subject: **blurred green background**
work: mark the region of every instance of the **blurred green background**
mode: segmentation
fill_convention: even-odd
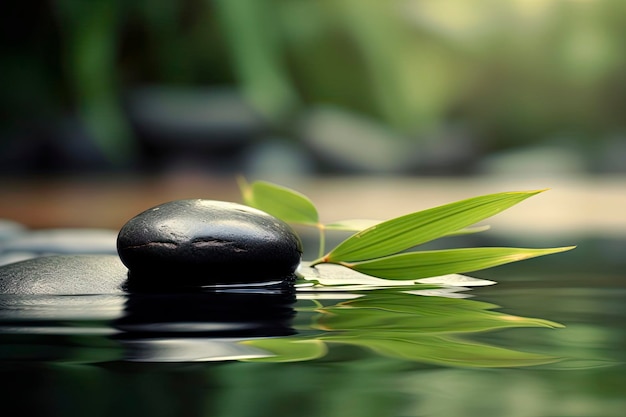
[[[565,330],[551,334],[510,333],[487,341],[512,347],[531,346],[569,356],[592,353],[624,362],[623,296],[626,154],[626,0],[31,0],[0,3],[0,180],[35,176],[35,182],[0,183],[0,216],[34,227],[85,226],[118,229],[129,217],[165,200],[201,196],[235,201],[239,197],[233,177],[240,173],[289,185],[295,177],[329,175],[330,180],[296,188],[311,196],[329,221],[355,217],[386,218],[477,194],[515,189],[520,175],[548,175],[529,186],[556,188],[495,224],[490,244],[581,244],[571,258],[555,258],[554,264],[531,264],[516,274],[502,270],[484,276],[504,283],[495,290],[484,290],[480,297],[504,306],[505,311],[553,319],[568,324]],[[130,365],[22,364],[7,368],[10,384],[3,399],[24,409],[68,415],[67,407],[97,415],[111,414],[192,415],[276,415],[294,407],[305,415],[378,415],[390,410],[395,415],[593,415],[620,416],[624,407],[624,366],[564,372],[549,369],[486,371],[450,368],[416,367],[339,350],[320,364],[279,366],[243,363]],[[224,184],[183,175],[179,179],[154,183],[126,179],[127,174],[178,173],[184,171],[229,179]],[[41,177],[70,174],[82,180],[92,173],[113,181],[40,183]],[[392,174],[394,179],[336,179],[343,174]],[[447,175],[452,178],[423,180],[428,176]]]
[[[0,174],[132,171],[159,171],[193,165],[212,173],[252,172],[260,175],[277,171],[293,174],[351,173],[466,174],[495,172],[518,161],[544,161],[541,169],[564,173],[626,173],[626,49],[626,3],[622,0],[316,0],[90,0],[6,2],[0,15],[0,115]]]

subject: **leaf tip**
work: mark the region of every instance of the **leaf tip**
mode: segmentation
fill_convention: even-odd
[[[577,248],[577,245],[573,245],[571,246],[558,247],[551,249],[555,252],[553,253],[558,253],[568,251]]]
[[[539,194],[550,190],[550,188],[544,188],[542,189],[537,189],[531,190],[521,191],[518,193],[527,194],[531,196]]]

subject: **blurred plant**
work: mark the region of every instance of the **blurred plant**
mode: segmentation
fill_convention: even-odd
[[[620,42],[626,35],[626,1],[610,0],[600,2],[557,0],[548,2],[520,0],[444,1],[405,0],[401,1],[355,0],[319,1],[263,0],[163,0],[156,5],[152,2],[61,0],[16,8],[17,12],[3,14],[2,90],[2,104],[10,118],[0,126],[3,130],[18,121],[49,113],[56,118],[69,108],[79,114],[109,158],[121,159],[133,152],[132,134],[121,103],[126,91],[147,84],[186,86],[229,86],[242,91],[259,112],[278,129],[290,129],[307,109],[329,104],[376,119],[401,134],[397,137],[428,141],[446,124],[456,123],[481,141],[485,150],[540,141],[557,134],[586,139],[593,145],[597,138],[626,131],[622,110],[626,93],[626,56]]]
[[[541,140],[551,135],[576,132],[583,136],[612,132],[625,127],[618,111],[625,84],[626,57],[618,42],[625,34],[626,3],[616,0],[593,2],[554,1],[550,2],[518,0],[504,2],[491,0],[468,3],[463,0],[441,2],[417,0],[395,1],[342,0],[331,2],[264,0],[245,0],[238,2],[219,0],[217,3],[240,81],[251,98],[264,112],[298,110],[297,105],[307,107],[330,104],[373,117],[401,133],[424,140],[444,124],[458,122],[487,142],[490,148]]]
[[[118,47],[123,8],[118,2],[96,1],[87,3],[79,0],[62,0],[57,3],[56,12],[60,25],[64,48],[63,52],[68,73],[69,87],[72,91],[76,102],[77,111],[90,132],[94,140],[109,160],[115,163],[122,163],[127,161],[135,151],[129,125],[121,109],[119,84],[116,58]]]
[[[498,247],[453,249],[432,251],[405,251],[442,237],[485,231],[486,227],[469,227],[543,191],[506,192],[476,197],[413,213],[382,222],[358,219],[325,224],[320,222],[317,210],[309,198],[298,192],[271,183],[260,181],[249,184],[240,178],[240,185],[245,204],[267,212],[287,222],[314,227],[319,230],[320,238],[319,258],[311,262],[311,266],[326,263],[337,264],[362,273],[381,278],[403,280],[469,272],[540,256],[571,250],[574,246],[540,249]],[[325,230],[358,231],[324,255]]]

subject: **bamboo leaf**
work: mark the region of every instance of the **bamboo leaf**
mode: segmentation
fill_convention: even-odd
[[[291,362],[313,360],[325,356],[327,352],[327,347],[323,341],[314,339],[309,340],[305,339],[269,338],[260,338],[256,339],[252,339],[241,342],[242,344],[255,347],[268,352],[268,357],[245,359],[245,361],[254,362]]]
[[[457,230],[446,234],[445,237],[458,236],[473,234],[478,233],[489,230],[491,226],[487,225],[483,225],[485,226],[481,226],[469,227]]]
[[[341,231],[349,231],[358,232],[384,222],[380,220],[368,219],[348,219],[335,222],[324,224],[323,228],[326,230]],[[482,232],[490,229],[491,226],[485,225],[483,226],[469,227],[448,233],[444,236],[456,236],[472,234]]]
[[[556,362],[559,358],[533,353],[514,350],[475,342],[471,342],[451,337],[430,336],[418,335],[413,337],[401,336],[391,333],[387,337],[375,338],[364,335],[353,338],[337,338],[337,342],[365,347],[385,356],[425,363],[443,364],[449,366],[477,367],[484,368],[532,366]]]
[[[390,255],[458,231],[496,214],[530,197],[539,193],[544,190],[509,192],[486,195],[472,198],[417,212],[389,220],[373,226],[346,239],[325,256],[320,262],[361,261]]]
[[[379,278],[404,280],[424,278],[456,273],[465,273],[540,256],[571,250],[574,246],[566,247],[539,249],[494,247],[488,248],[472,248],[414,252],[404,253],[361,262],[348,263],[342,262],[341,264],[356,271]]]
[[[380,220],[366,219],[348,219],[323,225],[326,230],[349,231],[361,231],[371,227],[382,222]]]
[[[245,204],[266,212],[284,221],[294,223],[317,226],[319,222],[319,216],[316,208],[309,198],[298,192],[285,187],[262,181],[257,181],[250,184],[240,181],[240,186]]]
[[[348,219],[326,224],[325,224],[323,229],[338,231],[351,231],[358,232],[384,222],[380,220],[368,219]],[[454,231],[446,234],[447,237],[473,234],[482,232],[490,229],[490,225],[484,225],[482,226],[469,227]]]

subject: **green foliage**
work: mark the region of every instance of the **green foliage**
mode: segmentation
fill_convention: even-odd
[[[362,273],[381,278],[399,280],[415,279],[455,273],[465,273],[531,258],[570,250],[575,246],[536,249],[524,248],[471,248],[431,251],[418,251],[404,252],[441,237],[485,231],[488,227],[469,227],[474,224],[501,212],[544,190],[497,193],[471,198],[402,216],[383,222],[368,220],[346,220],[325,225],[320,222],[317,210],[310,199],[298,192],[266,182],[256,182],[249,184],[241,179],[240,184],[245,203],[289,222],[316,227],[320,232],[320,257],[312,262],[311,266],[325,263],[338,264]],[[324,231],[328,230],[360,230],[324,255]]]
[[[512,248],[489,247],[487,248],[472,248],[404,253],[354,263],[336,262],[355,270],[369,275],[393,279],[415,279],[441,275],[469,272],[540,256],[561,252],[574,248],[569,247],[542,249]]]
[[[68,104],[111,159],[123,160],[132,156],[134,139],[122,104],[124,96],[138,86],[147,85],[195,89],[229,88],[242,94],[280,133],[292,130],[290,136],[295,140],[300,118],[316,112],[321,102],[341,110],[337,117],[347,114],[368,116],[387,128],[428,148],[430,142],[447,136],[446,127],[458,121],[467,128],[461,134],[476,138],[480,149],[509,148],[558,136],[563,133],[594,147],[626,129],[622,108],[626,62],[622,41],[626,35],[626,3],[622,0],[586,1],[480,1],[450,0],[445,2],[389,1],[184,0],[159,2],[114,0],[108,1],[63,0],[18,4],[5,22],[34,29],[23,36],[13,36],[10,29],[5,30],[7,47],[0,56],[3,118],[0,129],[9,129],[21,120],[44,120],[68,113]]]
[[[322,341],[314,339],[300,339],[296,338],[292,339],[282,338],[262,338],[258,339],[252,339],[242,342],[242,344],[252,346],[272,353],[265,357],[256,358],[251,361],[257,362],[297,362],[317,359],[326,355],[328,348]]]
[[[256,181],[251,184],[239,177],[238,181],[245,204],[257,208],[285,221],[290,223],[314,227],[318,229],[320,236],[320,246],[319,256],[324,255],[325,229],[348,231],[359,231],[379,223],[378,221],[366,219],[356,219],[346,220],[325,225],[320,223],[317,209],[309,198],[294,190],[264,181]]]
[[[345,240],[328,254],[325,260],[329,262],[348,261],[361,261],[394,254],[449,234],[496,214],[541,191],[522,192],[494,194],[461,201],[399,217],[373,226]]]
[[[267,182],[259,181],[249,184],[240,178],[239,182],[245,204],[257,208],[270,214],[287,222],[313,226],[317,226],[319,222],[319,218],[317,210],[312,202],[304,195],[293,190]]]
[[[267,356],[248,360],[256,362],[288,362],[318,359],[326,355],[329,345],[350,345],[364,348],[385,356],[410,361],[451,366],[476,367],[511,367],[530,366],[555,362],[558,358],[546,355],[521,351],[467,340],[467,336],[477,333],[513,328],[557,328],[563,326],[548,320],[510,315],[494,311],[495,305],[477,301],[460,298],[418,296],[408,293],[404,288],[361,292],[358,298],[342,301],[326,306],[317,303],[310,327],[321,330],[319,334],[267,339],[250,339],[241,343],[269,352]],[[420,284],[414,284],[414,289],[421,288]]]

